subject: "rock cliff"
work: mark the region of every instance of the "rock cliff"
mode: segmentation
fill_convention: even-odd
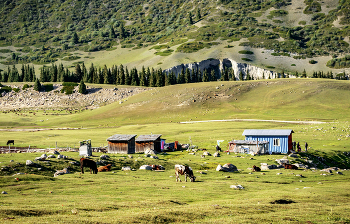
[[[181,73],[182,69],[186,70],[187,68],[192,71],[200,69],[203,73],[204,69],[210,70],[214,69],[218,78],[222,77],[221,76],[221,71],[224,67],[227,68],[232,68],[235,74],[236,80],[239,80],[239,75],[241,71],[245,80],[248,71],[250,76],[254,79],[268,79],[269,77],[272,79],[278,77],[279,75],[278,73],[273,71],[261,68],[245,63],[239,63],[231,59],[225,59],[221,60],[217,59],[208,59],[200,62],[196,62],[189,64],[184,64],[178,65],[163,71],[168,74],[174,72],[176,76]]]

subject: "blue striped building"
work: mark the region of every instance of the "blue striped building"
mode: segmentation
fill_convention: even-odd
[[[294,133],[294,131],[290,129],[246,129],[248,130],[244,130],[243,135],[245,136],[245,140],[264,141],[268,141],[269,143],[269,147],[268,152],[271,153],[281,153],[286,154],[290,152],[293,148],[292,143],[292,133]]]

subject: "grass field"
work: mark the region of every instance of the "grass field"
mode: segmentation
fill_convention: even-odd
[[[231,154],[221,153],[221,157],[201,157],[201,150],[192,155],[184,150],[160,155],[158,160],[147,158],[140,154],[134,154],[132,160],[125,155],[112,154],[107,162],[113,164],[112,172],[93,174],[80,174],[79,167],[70,163],[79,160],[79,153],[63,153],[70,158],[65,160],[51,159],[49,163],[36,161],[38,167],[28,167],[24,165],[27,159],[33,160],[42,154],[0,154],[1,167],[6,169],[0,171],[0,191],[5,191],[9,194],[0,194],[0,219],[2,223],[214,223],[350,223],[349,202],[349,170],[340,170],[344,175],[326,173],[319,170],[271,170],[251,174],[249,168],[260,163],[277,164],[274,160],[282,158],[286,155],[249,156],[242,154]],[[316,160],[317,156],[325,159],[328,166],[336,166],[343,169],[350,167],[350,158],[343,152],[348,152],[350,135],[349,110],[350,85],[348,81],[313,79],[280,79],[276,80],[240,82],[216,82],[178,85],[152,89],[129,98],[121,104],[117,103],[71,115],[53,115],[54,111],[37,111],[35,116],[27,111],[0,113],[1,145],[5,145],[8,139],[15,139],[16,146],[54,147],[57,141],[59,147],[77,147],[79,141],[92,138],[92,147],[107,145],[106,139],[115,134],[160,134],[169,142],[177,140],[182,143],[190,143],[214,153],[217,140],[224,140],[222,149],[226,150],[227,142],[236,139],[244,139],[243,129],[294,129],[293,140],[303,143],[308,142],[311,149],[295,158],[291,162],[305,162],[306,158]],[[175,183],[174,164],[187,164],[193,168],[198,181]],[[233,173],[223,173],[215,171],[217,164],[233,163],[240,171]],[[143,164],[161,164],[167,169],[163,172],[137,170]],[[72,173],[53,178],[54,171],[70,166]],[[242,119],[238,121],[217,121],[198,123],[180,123],[187,121],[226,120],[224,119]],[[131,166],[135,171],[121,171],[121,166]],[[242,185],[244,190],[233,190],[230,185]],[[99,162],[101,153],[94,153],[92,159]],[[248,121],[244,119],[262,119],[271,121]],[[317,121],[321,123],[307,124],[302,121]],[[11,176],[17,172],[28,173],[23,175]]]

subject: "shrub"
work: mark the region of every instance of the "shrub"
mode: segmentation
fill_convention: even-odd
[[[242,50],[237,53],[244,54],[255,54],[251,51],[247,50]]]
[[[52,91],[53,89],[53,84],[44,84],[43,87],[46,92]]]
[[[318,62],[314,60],[310,60],[309,63],[312,64],[316,64]]]
[[[251,59],[247,58],[240,58],[244,61],[253,61]]]

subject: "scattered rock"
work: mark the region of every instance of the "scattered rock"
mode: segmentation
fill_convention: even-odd
[[[56,158],[55,155],[49,155],[48,158]]]
[[[132,155],[128,155],[128,158],[132,159],[134,157]]]
[[[2,194],[9,194],[5,191],[2,191]]]
[[[204,151],[203,154],[205,156],[211,156],[211,155],[208,151]]]
[[[155,159],[160,159],[156,156],[150,156],[150,158]]]
[[[233,189],[238,189],[239,190],[244,189],[243,186],[239,185],[231,185],[230,188]]]
[[[59,170],[54,173],[54,177],[58,177],[57,176],[66,174],[70,173],[68,169],[69,168],[64,168],[63,170]]]
[[[122,171],[131,171],[131,167],[127,166],[128,167],[122,167]]]
[[[34,164],[35,163],[30,160],[26,160],[26,165],[29,166],[33,166]]]
[[[145,154],[153,154],[153,155],[158,153],[154,150],[152,149],[147,149],[146,151],[145,149]]]

